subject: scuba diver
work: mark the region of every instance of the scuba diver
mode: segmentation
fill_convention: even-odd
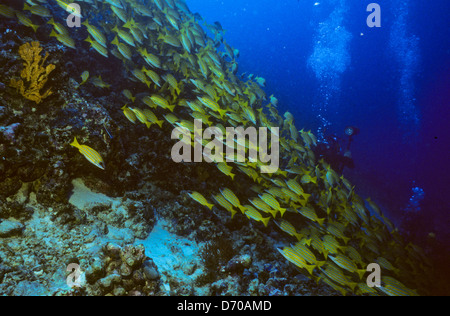
[[[344,131],[346,136],[348,136],[348,140],[347,145],[345,148],[342,145],[344,141],[343,139],[338,137],[334,134],[325,137],[325,141],[318,143],[317,147],[315,152],[319,159],[322,158],[328,163],[329,163],[334,170],[340,174],[342,174],[345,167],[353,169],[355,167],[354,162],[351,155],[350,149],[353,137],[359,133],[359,129],[353,126],[347,126]]]

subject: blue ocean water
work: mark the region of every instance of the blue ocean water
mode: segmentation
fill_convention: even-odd
[[[449,173],[450,143],[450,101],[450,29],[446,14],[450,8],[450,1],[442,0],[428,2],[413,0],[377,1],[381,9],[381,27],[370,28],[367,23],[369,1],[333,0],[284,0],[280,1],[266,0],[187,0],[190,9],[201,14],[210,24],[218,20],[226,31],[225,36],[227,43],[240,50],[239,72],[261,76],[267,80],[266,93],[278,97],[280,112],[289,111],[295,115],[297,125],[324,137],[335,134],[346,142],[344,128],[349,125],[359,128],[360,133],[353,138],[351,152],[356,168],[344,170],[344,174],[355,184],[361,196],[370,196],[382,206],[385,212],[417,242],[427,243],[432,235],[441,246],[450,246],[450,202]]]

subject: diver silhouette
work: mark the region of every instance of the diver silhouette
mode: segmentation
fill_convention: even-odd
[[[347,144],[345,147],[343,146],[345,139],[339,137],[335,134],[329,135],[325,137],[325,141],[318,143],[317,147],[315,152],[319,159],[323,158],[334,170],[341,175],[346,167],[352,169],[355,167],[354,161],[353,161],[350,149],[353,138],[355,136],[359,133],[359,129],[355,127],[351,126],[347,126],[344,131],[346,136],[348,136]]]

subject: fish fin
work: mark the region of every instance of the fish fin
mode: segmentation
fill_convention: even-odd
[[[30,24],[32,25],[29,25],[32,27],[35,33],[36,33],[38,28],[39,28],[39,25]]]
[[[267,218],[262,218],[261,220],[266,228],[268,225],[268,223],[270,219],[270,217],[265,217]]]
[[[117,36],[115,36],[115,37],[111,43],[112,44],[118,46],[119,45],[119,41]]]
[[[309,265],[305,264],[305,267],[311,276],[313,273],[313,271],[316,266],[314,265]]]
[[[131,24],[130,21],[128,21],[121,27],[130,29],[131,28]]]
[[[303,237],[303,235],[299,233],[295,232],[297,233],[294,233],[294,234],[298,241],[301,241]]]
[[[78,142],[76,137],[75,136],[74,140],[70,145],[77,148],[80,148],[80,144]]]
[[[243,215],[247,209],[247,208],[241,205],[238,205],[238,207],[241,211]]]
[[[364,269],[360,269],[356,270],[356,271],[359,276],[359,277],[361,281],[364,275],[367,271]]]
[[[358,284],[353,282],[348,282],[347,285],[352,289],[353,293],[356,286]]]
[[[219,109],[218,111],[221,117],[223,118],[223,117],[227,112],[227,110],[225,109]]]
[[[326,261],[317,261],[317,263],[316,263],[318,267],[323,267],[321,266],[325,265]]]

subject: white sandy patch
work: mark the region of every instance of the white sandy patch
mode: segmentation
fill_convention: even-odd
[[[85,185],[82,179],[77,178],[72,181],[73,189],[73,193],[68,202],[73,205],[82,210],[88,209],[98,205],[112,205],[116,200],[101,193],[97,193],[92,191],[87,187]]]
[[[152,259],[158,268],[161,275],[161,279],[165,284],[165,288],[169,293],[170,287],[168,283],[168,277],[173,278],[184,283],[193,285],[197,277],[203,273],[199,254],[200,248],[196,242],[176,235],[169,232],[164,228],[165,223],[159,220],[146,240],[136,240],[136,244],[143,244],[145,247],[146,255]]]
[[[193,284],[196,278],[203,273],[199,254],[200,248],[196,242],[176,235],[169,232],[164,227],[168,225],[164,221],[158,220],[149,236],[144,240],[136,239],[135,244],[143,244],[146,250],[146,255],[152,259],[156,265],[167,290],[169,293],[170,289],[168,282],[168,278],[173,278],[181,282],[188,284]],[[81,179],[76,179],[72,181],[74,188],[69,203],[84,211],[98,205],[104,205],[111,206],[112,210],[116,212],[126,211],[123,206],[121,198],[112,198],[100,193],[93,192],[86,186]],[[101,239],[110,241],[117,240],[130,240],[131,233],[126,229],[119,229],[108,226],[110,234]]]

